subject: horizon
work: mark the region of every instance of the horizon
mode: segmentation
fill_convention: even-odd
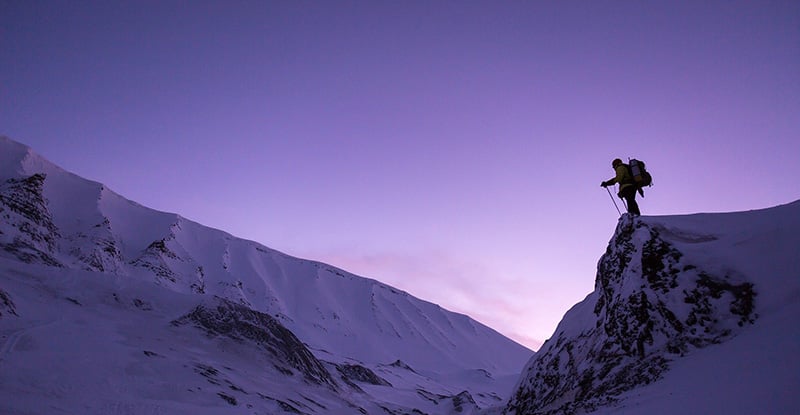
[[[124,197],[157,210],[166,211],[295,256],[320,261],[381,282],[471,317],[535,351],[554,331],[562,315],[593,290],[597,263],[614,231],[617,213],[600,182],[612,177],[611,159],[632,157],[645,161],[655,183],[639,201],[644,216],[753,210],[800,200],[800,80],[800,3],[787,1],[767,5],[728,2],[612,5],[443,2],[321,4],[286,2],[250,5],[214,3],[7,3],[1,5],[0,71],[3,101],[0,134],[22,143],[66,170],[106,185]]]

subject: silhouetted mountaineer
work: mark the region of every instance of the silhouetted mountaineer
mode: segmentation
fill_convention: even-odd
[[[628,165],[623,163],[621,159],[617,158],[612,161],[612,167],[615,171],[616,175],[610,179],[601,183],[601,187],[607,187],[615,184],[619,184],[618,195],[621,199],[625,200],[628,213],[637,216],[641,214],[637,203],[635,199],[637,190],[637,187],[632,176]]]

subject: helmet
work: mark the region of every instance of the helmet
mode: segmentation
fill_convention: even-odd
[[[621,164],[623,163],[621,159],[617,158],[612,161],[612,167],[615,168]]]

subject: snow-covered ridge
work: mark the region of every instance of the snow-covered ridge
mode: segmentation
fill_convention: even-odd
[[[438,369],[480,368],[499,373],[513,373],[531,353],[468,317],[450,312],[379,282],[359,277],[325,264],[290,257],[251,241],[239,239],[221,231],[208,228],[174,214],[155,211],[126,200],[100,184],[82,179],[53,165],[20,144],[5,138],[0,142],[5,175],[16,162],[13,176],[0,177],[4,202],[30,204],[25,210],[10,208],[4,213],[17,227],[4,233],[2,243],[5,251],[25,261],[127,275],[155,281],[174,291],[217,295],[280,318],[282,322],[313,348],[326,350],[334,354],[378,362],[402,360],[414,365]],[[487,340],[508,349],[506,353],[490,356],[482,350]],[[433,350],[437,353],[419,353],[418,350]]]
[[[796,355],[799,340],[796,328],[775,326],[773,321],[787,314],[800,316],[800,254],[800,201],[785,206],[750,212],[665,217],[621,218],[606,252],[599,261],[595,290],[567,313],[554,333],[527,365],[506,410],[506,414],[563,414],[623,411],[627,414],[677,413],[662,408],[670,408],[685,413],[710,413],[707,408],[730,407],[723,413],[796,413],[800,403],[797,397],[755,406],[751,403],[763,388],[799,390],[799,376],[789,377],[767,364],[760,370],[775,376],[758,374],[758,381],[748,384],[749,391],[733,393],[729,382],[746,384],[755,371],[738,369],[740,361],[770,360],[772,357],[733,354],[729,355],[731,378],[698,387],[693,401],[678,402],[674,397],[685,391],[659,389],[659,383],[680,384],[688,366],[707,367],[704,350],[720,353],[733,347],[728,345],[756,338],[766,330],[772,330],[764,341],[784,343],[787,335],[794,348],[784,352]],[[638,397],[649,390],[660,390],[661,400],[649,398],[643,405]],[[783,361],[800,374],[800,362],[793,356]],[[689,377],[682,380],[689,386],[692,377],[716,375],[702,372],[692,374],[689,369]],[[723,405],[713,400],[721,395],[733,395]],[[762,409],[771,408],[795,408],[787,412]],[[684,370],[672,372],[674,366]]]
[[[460,373],[485,373],[489,381],[515,375],[533,352],[466,316],[449,311],[374,280],[363,278],[323,263],[300,259],[201,225],[176,214],[155,211],[128,200],[97,182],[86,180],[55,166],[22,144],[0,136],[0,257],[34,266],[86,273],[91,275],[160,286],[163,290],[200,299],[216,297],[269,317],[286,327],[320,360],[364,379],[371,379],[370,372],[389,376],[401,370],[413,376],[452,380],[452,397],[470,385],[453,376]],[[504,387],[489,386],[473,391],[479,404],[498,403]],[[0,292],[0,317],[15,314],[14,293]],[[388,369],[391,362],[399,362],[414,370]],[[451,395],[436,394],[438,401]],[[418,394],[415,399],[432,402]]]

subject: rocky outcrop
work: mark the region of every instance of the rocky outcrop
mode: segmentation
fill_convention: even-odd
[[[656,381],[669,366],[670,361],[697,348],[721,342],[735,333],[741,326],[752,323],[756,317],[754,306],[755,291],[752,284],[735,275],[713,273],[693,263],[661,234],[664,229],[627,216],[621,219],[614,236],[599,263],[594,293],[567,314],[553,337],[545,343],[523,372],[523,377],[505,410],[505,414],[571,414],[614,402],[622,392]]]
[[[124,273],[121,266],[124,262],[118,243],[112,232],[110,221],[108,218],[103,218],[102,222],[96,224],[84,230],[68,236],[66,238],[70,247],[69,251],[70,257],[74,258],[78,266],[86,270],[110,273]]]
[[[157,281],[165,281],[169,283],[175,284],[181,279],[181,275],[174,271],[171,266],[172,263],[185,261],[168,246],[174,240],[174,235],[171,234],[169,237],[154,241],[150,244],[138,258],[131,262],[131,265],[149,270],[155,275]]]
[[[342,364],[336,366],[342,377],[348,384],[352,384],[354,382],[358,382],[381,386],[392,386],[389,382],[374,373],[372,370],[361,365],[353,364]]]
[[[63,266],[54,256],[57,241],[60,236],[47,206],[47,201],[43,195],[43,186],[46,179],[46,174],[35,174],[21,179],[8,179],[0,187],[0,213],[2,220],[17,230],[11,234],[0,234],[0,247],[22,261],[28,263],[38,263],[53,266]]]
[[[275,358],[275,365],[278,370],[288,376],[293,376],[296,369],[307,381],[337,389],[337,384],[324,366],[293,333],[271,316],[215,296],[212,304],[198,306],[188,314],[172,322],[176,326],[192,324],[205,330],[209,336],[225,336],[236,340],[252,342]]]
[[[10,296],[6,291],[0,289],[0,318],[4,317],[9,315],[18,316],[15,305]]]
[[[421,397],[433,403],[438,407],[447,408],[447,413],[472,413],[480,409],[473,397],[468,391],[463,391],[455,395],[444,395],[430,392],[423,389],[417,389],[417,394]]]
[[[452,397],[453,408],[456,413],[461,413],[463,412],[470,413],[473,411],[479,409],[474,399],[471,394],[467,391],[462,391],[462,392]]]

